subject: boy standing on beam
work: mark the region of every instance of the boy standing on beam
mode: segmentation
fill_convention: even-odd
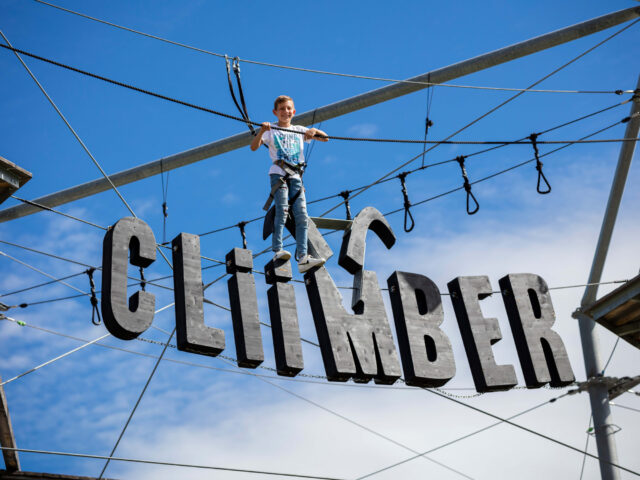
[[[278,119],[277,123],[264,122],[251,144],[250,149],[255,152],[262,144],[267,144],[272,162],[269,172],[271,187],[271,193],[265,209],[268,209],[272,197],[275,203],[275,215],[272,248],[274,252],[274,260],[289,260],[292,254],[283,249],[283,232],[290,205],[295,219],[298,268],[301,274],[324,264],[326,259],[310,257],[307,252],[307,238],[308,220],[305,195],[301,177],[305,166],[303,148],[305,142],[309,144],[312,139],[328,142],[327,134],[319,129],[290,124],[296,112],[292,98],[283,94],[275,99],[273,112]],[[291,131],[284,131],[273,127],[278,127]]]

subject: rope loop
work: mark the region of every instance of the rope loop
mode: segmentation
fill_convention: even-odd
[[[339,193],[339,194],[344,200],[345,207],[346,211],[346,220],[350,220],[352,219],[349,201],[349,197],[351,192],[350,190],[346,190]]]
[[[232,99],[243,120],[244,120],[252,135],[256,137],[257,133],[249,117],[243,92],[240,74],[239,57],[234,57],[230,63],[229,57],[225,54],[225,62],[229,88]],[[234,91],[233,83],[231,77],[231,70],[232,68],[236,79],[237,87],[240,99],[240,104],[238,101]]]
[[[240,231],[242,238],[243,249],[247,249],[247,240],[245,231],[245,227],[247,223],[246,221],[242,221],[237,224],[237,225],[240,230]]]
[[[96,270],[96,267],[91,267],[84,272],[88,275],[90,285],[90,289],[91,293],[90,302],[92,306],[92,316],[91,320],[94,325],[100,325],[101,323],[100,311],[98,307],[98,300],[96,296],[95,281],[94,283],[93,275]]]
[[[459,156],[454,159],[458,162],[460,167],[462,176],[464,181],[463,187],[466,192],[466,208],[468,215],[472,215],[478,212],[479,208],[479,204],[474,195],[472,191],[471,185],[469,181],[465,165],[466,156]],[[470,199],[474,201],[475,207],[473,210],[470,210]]]
[[[537,186],[537,192],[540,194],[547,194],[551,192],[551,187],[547,179],[542,170],[543,164],[540,160],[539,156],[539,152],[537,144],[537,137],[540,135],[537,133],[532,133],[529,137],[533,148],[536,161],[536,170],[538,171]],[[546,190],[541,190],[541,180],[545,180],[544,181],[546,185]]]
[[[143,267],[139,267],[139,270],[141,282],[140,283],[142,291],[146,291],[146,285],[147,283],[144,274],[144,269]]]
[[[410,172],[406,171],[401,173],[396,177],[400,179],[403,198],[404,216],[404,231],[407,233],[411,232],[415,227],[415,223],[414,219],[410,210],[411,204],[409,199],[407,190],[406,185],[406,177]],[[412,223],[408,227],[408,219]]]

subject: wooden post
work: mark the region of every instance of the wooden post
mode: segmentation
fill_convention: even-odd
[[[13,448],[17,448],[14,437],[9,414],[8,407],[3,387],[0,385],[0,444],[2,447]],[[20,465],[17,451],[7,450],[3,450],[3,454],[6,470],[9,472],[20,471]]]

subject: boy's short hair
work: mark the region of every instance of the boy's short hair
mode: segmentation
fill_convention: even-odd
[[[294,103],[292,98],[286,95],[280,95],[275,99],[274,104],[274,110],[277,110],[279,105],[287,101],[291,101],[293,105],[293,103]]]

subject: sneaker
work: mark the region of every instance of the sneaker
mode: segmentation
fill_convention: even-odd
[[[276,261],[280,260],[282,261],[286,261],[290,259],[291,255],[288,251],[284,250],[280,250],[274,253],[274,255],[273,260]]]
[[[326,260],[323,258],[315,258],[308,255],[303,256],[298,262],[298,268],[300,273],[304,273],[313,268],[323,266]]]

